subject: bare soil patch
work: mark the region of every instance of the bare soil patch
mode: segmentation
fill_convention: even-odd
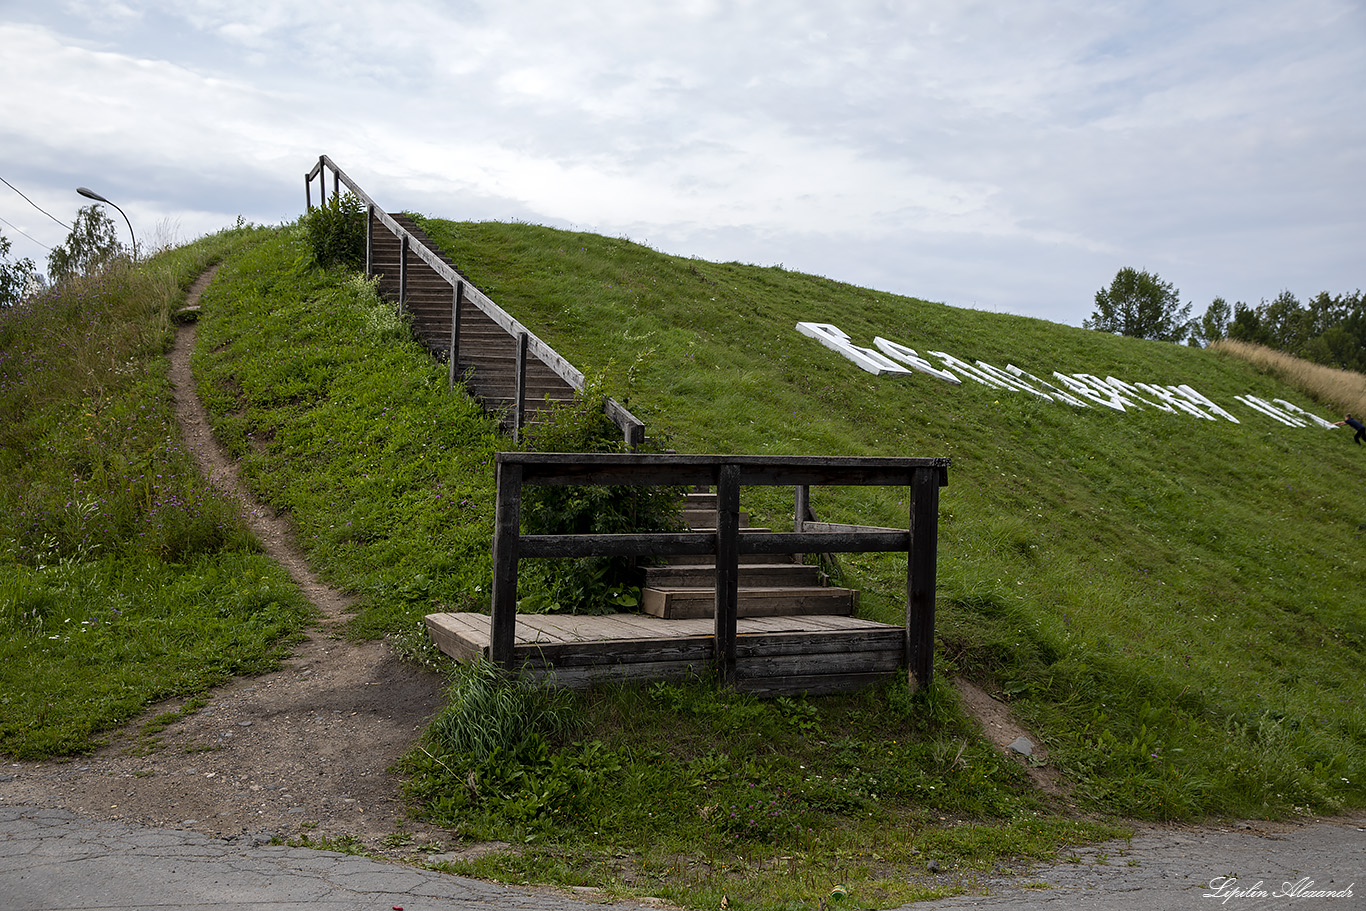
[[[1048,764],[1048,753],[1035,736],[1017,723],[1011,714],[1007,705],[965,678],[956,678],[953,683],[961,698],[965,709],[978,723],[987,739],[999,750],[1022,766],[1035,786],[1051,798],[1065,800],[1070,792],[1067,782],[1056,767]],[[1028,741],[1029,753],[1021,753],[1012,746],[1023,740]]]

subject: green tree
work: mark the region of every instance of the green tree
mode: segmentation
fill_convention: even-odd
[[[1211,303],[1202,317],[1197,321],[1192,323],[1191,342],[1201,347],[1207,346],[1213,342],[1227,337],[1229,327],[1232,317],[1232,309],[1224,298],[1216,297]]]
[[[1272,341],[1271,333],[1263,324],[1258,308],[1250,307],[1242,302],[1237,302],[1234,306],[1233,318],[1228,327],[1227,337],[1233,340],[1269,346]]]
[[[1127,267],[1120,270],[1108,288],[1103,288],[1095,294],[1096,309],[1089,320],[1083,321],[1083,327],[1128,336],[1175,342],[1183,341],[1190,331],[1190,304],[1181,305],[1178,290],[1170,283],[1162,281],[1156,274]]]
[[[123,254],[124,248],[117,238],[114,223],[99,205],[91,205],[80,208],[72,229],[64,244],[60,244],[51,251],[48,258],[48,271],[54,283],[60,283],[73,276],[88,274],[101,268],[114,258]]]
[[[1294,294],[1288,290],[1283,290],[1270,304],[1264,301],[1259,308],[1261,324],[1270,336],[1270,346],[1290,354],[1299,356],[1307,342],[1316,335],[1313,313],[1304,309]]]
[[[27,258],[10,260],[11,242],[0,232],[0,307],[8,307],[16,305],[35,288],[41,286],[42,280],[32,260]]]

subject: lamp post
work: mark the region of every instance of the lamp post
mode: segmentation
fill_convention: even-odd
[[[110,205],[120,212],[124,218],[129,230],[132,242],[133,254],[133,260],[136,262],[138,258],[136,239],[130,221],[127,216],[120,207],[101,195],[85,187],[77,187],[77,193],[81,196]]]

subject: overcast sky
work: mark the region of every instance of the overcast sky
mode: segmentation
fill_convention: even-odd
[[[183,0],[165,1],[0,0],[0,176],[65,223],[83,202],[73,188],[85,184],[124,207],[141,242],[189,239],[244,219],[269,225],[296,220],[304,207],[303,174],[326,152],[384,207],[455,219],[518,219],[630,238],[669,253],[785,267],[927,299],[1078,324],[1094,310],[1094,294],[1125,265],[1157,272],[1201,313],[1215,295],[1255,303],[1288,288],[1300,297],[1366,287],[1366,4],[1361,0],[1175,0],[1171,2],[880,2],[568,0]],[[0,184],[0,231],[40,266],[67,231]]]

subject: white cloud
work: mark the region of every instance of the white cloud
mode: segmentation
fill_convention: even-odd
[[[580,4],[531,0],[320,4],[298,0],[137,0],[56,7],[23,0],[0,17],[0,65],[12,127],[0,140],[7,179],[30,175],[52,199],[63,199],[74,175],[110,175],[149,219],[185,210],[187,229],[214,216],[276,220],[302,208],[298,177],[327,151],[385,203],[451,217],[519,217],[653,238],[725,259],[777,263],[910,293],[1081,322],[1095,289],[1124,264],[1155,269],[1182,288],[1234,297],[1255,282],[1346,290],[1361,283],[1350,242],[1363,228],[1363,12],[1348,0],[1078,5],[1055,3],[858,2],[842,4],[836,17],[825,3],[699,0],[666,6],[619,0]],[[14,220],[13,200],[0,197],[0,216]]]

